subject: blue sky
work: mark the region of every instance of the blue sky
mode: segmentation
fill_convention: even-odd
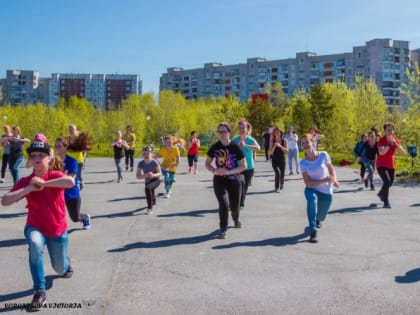
[[[158,92],[160,76],[170,67],[177,66],[185,69],[200,68],[207,62],[219,62],[226,65],[246,62],[246,58],[263,57],[272,60],[294,58],[296,52],[311,51],[319,55],[350,52],[353,46],[359,46],[374,38],[388,38],[410,41],[410,49],[420,48],[420,0],[346,0],[302,0],[298,1],[268,0],[74,0],[0,0],[0,78],[5,78],[7,69],[38,70],[42,77],[50,77],[51,73],[101,73],[140,74],[143,84],[143,92]]]

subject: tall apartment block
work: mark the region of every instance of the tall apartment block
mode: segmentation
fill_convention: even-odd
[[[117,109],[121,104],[122,100],[127,98],[132,94],[142,94],[142,83],[139,75],[119,74],[64,74],[54,73],[51,78],[49,88],[49,104],[57,104],[59,98],[61,97],[67,100],[72,96],[77,96],[81,98],[85,98],[89,101],[93,103],[96,108],[107,109]]]
[[[3,103],[9,103],[13,105],[22,104],[32,104],[38,102],[39,98],[39,93],[38,89],[39,85],[39,74],[37,71],[21,70],[7,70],[6,74],[6,78],[2,80],[2,87]]]
[[[187,70],[175,67],[170,68],[160,77],[160,90],[169,89],[181,93],[186,99],[196,99],[200,97],[218,96],[236,96],[242,101],[246,101],[254,94],[263,93],[267,87],[275,83],[281,83],[284,92],[290,97],[298,88],[308,90],[316,84],[321,84],[329,82],[345,82],[348,86],[353,86],[356,76],[373,79],[383,94],[388,105],[398,105],[405,101],[400,96],[400,86],[407,80],[406,72],[410,67],[415,58],[410,58],[409,42],[389,39],[375,39],[367,42],[365,46],[353,47],[353,52],[319,56],[315,53],[309,52],[297,53],[295,58],[269,61],[263,58],[249,58],[246,63],[225,66],[219,63],[206,63],[203,68]]]

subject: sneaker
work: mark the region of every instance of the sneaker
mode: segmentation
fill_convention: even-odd
[[[198,174],[198,170],[196,168],[194,171],[195,176],[196,175]]]
[[[276,193],[280,193],[280,189],[278,188],[273,191]]]
[[[318,242],[317,237],[317,231],[313,231],[315,232],[311,232],[310,235],[309,242],[312,243],[316,243]]]
[[[291,170],[291,172],[289,172],[289,177],[290,175],[294,175],[294,174]]]
[[[219,239],[225,239],[226,237],[226,231],[225,230],[221,230],[218,236]]]
[[[296,174],[300,174],[300,172],[298,171],[296,171]]]
[[[192,169],[193,168],[189,167],[188,172],[190,174],[192,174]]]
[[[131,167],[130,171],[133,172],[133,167]]]
[[[370,186],[370,190],[372,191],[375,191],[375,188],[373,184]]]
[[[61,276],[64,278],[71,278],[74,272],[74,271],[70,264],[69,265],[68,270]],[[70,260],[69,261],[70,263]]]
[[[384,202],[383,208],[386,208],[390,209],[391,207],[390,203],[388,202]]]
[[[128,171],[128,166],[124,169],[127,171]]]
[[[147,215],[151,215],[153,212],[153,210],[148,208],[146,212]]]
[[[36,290],[30,305],[30,311],[34,312],[36,311],[40,311],[46,304],[46,295],[45,291]]]
[[[239,220],[235,222],[234,227],[237,228],[241,228],[242,226],[241,222]]]
[[[316,226],[317,228],[321,228],[322,224],[321,224],[320,220],[316,220]]]
[[[84,220],[82,220],[83,225],[83,229],[90,229],[91,227],[91,222],[90,220],[91,218],[89,214],[86,214],[86,216]]]
[[[169,199],[171,195],[171,192],[167,192],[164,196],[164,198],[165,198]]]
[[[0,182],[3,183],[5,182],[5,179],[3,178],[1,178]]]

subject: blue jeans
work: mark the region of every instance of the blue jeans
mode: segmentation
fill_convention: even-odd
[[[293,172],[293,161],[295,161],[295,164],[296,172],[299,172],[299,168],[298,153],[298,149],[289,149],[288,152],[288,159],[289,171],[292,172]]]
[[[66,230],[61,236],[54,238],[45,237],[37,228],[26,226],[24,230],[24,234],[29,246],[29,262],[34,288],[34,290],[40,290],[45,291],[46,287],[44,270],[43,253],[45,245],[47,245],[48,251],[53,269],[60,275],[64,274],[68,269],[70,264],[69,259],[67,254],[68,250],[68,235]]]
[[[168,193],[171,191],[172,185],[174,181],[175,173],[173,172],[171,172],[166,169],[162,168],[161,171],[164,177],[165,189],[166,193]]]
[[[309,225],[310,232],[316,231],[316,220],[324,221],[326,217],[332,202],[332,195],[319,192],[312,188],[306,187],[304,191],[305,197],[307,201],[307,214]]]
[[[20,177],[20,169],[24,162],[24,158],[23,155],[21,155],[14,157],[10,157],[10,154],[9,156],[9,166],[13,180],[14,184],[16,184]]]
[[[373,177],[375,169],[375,166],[376,160],[369,160],[365,158],[362,161],[365,166],[365,168],[368,172],[368,178],[367,178],[369,182],[371,187],[373,186]]]

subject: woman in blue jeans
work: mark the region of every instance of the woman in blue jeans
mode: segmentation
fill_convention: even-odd
[[[309,134],[304,134],[301,140],[301,144],[305,154],[305,158],[300,161],[300,166],[305,185],[305,189],[304,193],[307,201],[307,215],[309,223],[310,235],[309,243],[317,243],[317,228],[321,228],[321,222],[325,220],[333,199],[333,186],[339,187],[335,171],[330,158],[327,152],[315,150],[313,135]]]
[[[47,143],[39,142],[33,142],[27,150],[33,170],[32,174],[19,180],[10,191],[5,194],[1,200],[2,206],[10,205],[24,198],[27,200],[28,215],[25,226],[24,233],[29,249],[29,264],[33,282],[34,295],[30,306],[32,311],[40,311],[46,303],[46,283],[45,279],[43,254],[45,246],[47,247],[53,269],[59,274],[67,278],[71,277],[73,273],[68,256],[68,240],[65,203],[64,196],[64,189],[74,186],[74,180],[72,176],[66,175],[59,171],[49,170],[49,165],[52,159],[50,148]]]

